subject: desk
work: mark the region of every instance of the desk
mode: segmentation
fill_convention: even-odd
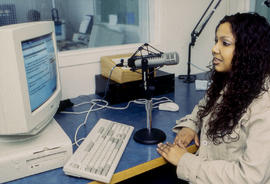
[[[167,136],[166,141],[171,142],[174,140],[175,134],[171,130],[174,125],[176,120],[191,112],[193,108],[203,96],[205,92],[203,91],[196,91],[194,82],[190,84],[184,83],[180,79],[175,79],[175,92],[164,95],[161,95],[168,97],[176,102],[180,107],[179,112],[172,112],[160,111],[154,108],[152,113],[153,119],[153,128],[158,128],[163,130]],[[111,181],[118,182],[160,166],[166,163],[156,151],[156,145],[145,145],[135,142],[132,137],[129,142],[121,159],[113,177]],[[133,134],[138,130],[146,127],[146,113],[144,105],[135,104],[131,104],[129,108],[125,110],[118,110],[104,109],[96,112],[90,113],[86,126],[79,131],[78,138],[86,136],[97,121],[101,118],[128,124],[135,127]],[[70,184],[85,184],[90,182],[95,183],[99,183],[86,179],[73,177],[65,175],[61,168],[60,168],[42,173],[24,178],[14,181],[8,183],[13,184],[26,184],[33,183],[35,184],[40,183],[57,184],[61,183]],[[55,118],[69,136],[73,142],[76,129],[79,124],[83,122],[85,115],[78,115],[56,114]],[[73,103],[77,104],[83,101],[88,101],[94,98],[99,98],[95,95],[90,95],[88,96],[80,96],[74,99],[71,99]],[[76,111],[80,111],[88,109],[90,107],[86,105],[76,108]],[[115,106],[124,106],[126,103],[114,105]],[[190,151],[194,151],[194,147],[190,147]],[[74,151],[76,148],[74,145]]]

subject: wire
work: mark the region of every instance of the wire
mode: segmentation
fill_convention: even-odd
[[[192,66],[202,71],[203,72],[208,72],[208,71],[192,63],[190,63]],[[206,67],[207,69],[207,66]]]
[[[159,98],[152,98],[152,100],[161,100],[159,101],[154,103],[153,101],[152,108],[158,108],[158,105],[162,103],[169,102],[174,102],[172,100],[166,97],[163,97]]]
[[[110,72],[107,80],[106,85],[104,92],[104,95],[102,99],[105,99],[107,95],[107,93],[109,89],[109,85],[111,78],[111,77],[113,70],[118,66],[114,65],[116,66],[113,66]]]
[[[79,142],[83,141],[84,139],[85,138],[81,138],[77,140],[78,133],[81,127],[85,125],[86,125],[87,121],[88,118],[90,113],[96,111],[106,108],[116,110],[123,110],[127,109],[130,105],[132,103],[138,104],[145,105],[147,100],[145,99],[140,99],[129,101],[126,106],[121,107],[117,107],[109,106],[109,104],[105,99],[107,95],[107,93],[109,89],[109,84],[113,70],[117,67],[119,67],[116,65],[111,68],[107,81],[104,93],[104,97],[103,95],[102,99],[93,99],[90,101],[83,102],[76,105],[73,105],[73,107],[77,107],[82,105],[91,104],[91,105],[89,109],[90,110],[78,112],[62,111],[59,113],[68,114],[76,114],[74,115],[86,114],[84,121],[78,126],[75,132],[73,145],[75,145],[79,147]],[[161,100],[161,101],[153,103],[151,108],[155,108],[159,107],[157,105],[161,103],[168,102],[169,102],[173,101],[166,97],[163,97],[159,98],[152,98],[153,101]],[[157,68],[158,69],[161,67]]]
[[[94,100],[91,100],[92,105],[87,112],[87,113],[83,122],[83,123],[80,124],[77,128],[75,132],[74,139],[75,142],[73,143],[77,144],[75,145],[79,147],[79,143],[78,142],[82,139],[77,140],[77,136],[80,128],[85,125],[86,125],[87,120],[90,113],[96,104],[95,100],[96,101],[96,100],[99,101],[98,99],[94,99]],[[101,107],[99,110],[103,108],[105,107]]]
[[[86,125],[88,118],[91,112],[92,112],[107,108],[109,109],[116,110],[123,110],[127,109],[130,105],[132,103],[138,104],[141,105],[145,105],[147,100],[145,99],[140,99],[129,101],[126,106],[121,107],[117,107],[109,106],[107,101],[102,99],[92,99],[92,100],[80,103],[73,106],[74,107],[78,107],[82,105],[84,105],[91,104],[90,108],[86,111],[76,112],[65,111],[61,111],[60,113],[67,114],[71,114],[78,115],[87,113],[86,114],[84,121],[81,124],[77,126],[74,136],[74,143],[71,144],[73,145],[80,146],[79,142],[83,141],[85,139],[83,138],[78,139],[78,133],[81,127],[85,125]],[[172,102],[172,100],[166,97],[161,97],[159,98],[152,98],[153,104],[152,108],[157,108],[158,106],[158,104],[166,102]],[[158,101],[156,102],[153,101]]]
[[[77,147],[78,142],[80,142],[84,140],[86,138],[82,138],[78,140],[77,141],[77,145],[75,142],[71,144],[73,145],[71,146],[76,145]]]
[[[109,103],[105,100],[99,99],[93,99],[93,100],[85,102],[83,102],[79,104],[73,106],[73,107],[77,107],[83,105],[90,104],[99,106],[100,107],[93,109],[92,107],[91,111],[94,112],[92,111],[97,111],[102,109],[106,107],[108,104]],[[62,111],[59,113],[67,114],[71,114],[78,115],[88,113],[88,111],[74,112],[66,111]],[[96,102],[101,102],[105,103],[105,105],[101,105]]]

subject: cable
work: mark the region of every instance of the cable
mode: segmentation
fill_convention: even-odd
[[[82,141],[86,138],[82,138],[78,140],[77,139],[77,143]],[[72,146],[75,145],[77,146],[78,145],[74,142],[73,144],[72,142]]]
[[[192,66],[202,71],[203,72],[209,72],[207,70],[203,69],[200,67],[192,63],[190,63]],[[206,67],[207,69],[207,66]]]
[[[93,99],[93,100],[85,102],[83,102],[79,104],[72,106],[75,107],[76,107],[87,104],[97,105],[100,107],[93,109],[90,110],[92,111],[96,111],[100,110],[104,108],[108,105],[108,102],[106,100],[98,99]],[[78,115],[88,113],[88,111],[74,112],[66,111],[62,111],[59,113],[68,114],[73,114]],[[99,102],[97,101],[105,103],[105,105],[101,105],[95,102]]]
[[[162,103],[169,102],[174,102],[172,100],[166,97],[162,97],[160,98],[152,98],[152,100],[162,100],[157,102],[154,103],[153,101],[152,108],[158,108],[158,105]],[[165,99],[163,100],[161,99]]]
[[[71,144],[79,147],[80,144],[78,143],[84,140],[84,138],[77,139],[78,133],[81,127],[85,125],[86,125],[88,118],[90,113],[96,111],[106,108],[116,110],[123,110],[127,109],[130,105],[132,103],[133,103],[141,105],[145,105],[145,104],[147,100],[145,99],[140,99],[129,101],[126,106],[120,107],[114,107],[107,105],[109,104],[106,100],[100,99],[93,99],[90,101],[82,102],[73,106],[73,107],[77,107],[82,105],[91,104],[90,108],[86,111],[76,112],[65,111],[61,111],[60,113],[67,114],[71,114],[78,115],[87,113],[86,114],[84,121],[81,124],[77,126],[74,136],[74,143]],[[160,98],[152,98],[153,102],[153,108],[157,108],[158,106],[158,104],[166,102],[172,102],[172,100],[166,97],[162,97]],[[153,101],[158,101],[156,102]]]
[[[114,66],[113,66],[108,77],[106,85],[104,92],[104,95],[102,99],[105,99],[107,95],[107,93],[109,89],[109,85],[111,78],[111,77],[113,70],[118,66],[116,65]]]
[[[89,104],[93,103],[91,104],[99,107],[94,109],[92,107],[91,112],[97,111],[102,109],[106,108],[114,110],[123,110],[127,109],[130,105],[132,103],[138,104],[145,105],[146,101],[146,99],[140,99],[129,101],[126,106],[121,107],[117,107],[109,106],[107,101],[102,99],[93,99],[93,100],[74,105],[73,107],[77,107],[83,105]],[[154,102],[156,103],[153,102],[153,108],[157,108],[155,105],[162,103],[168,102],[172,102],[172,100],[166,97],[162,97],[158,98],[152,98],[153,101],[161,100],[162,101]],[[89,110],[85,111],[75,112],[66,111],[62,111],[59,113],[67,114],[71,114],[78,115],[88,113]],[[96,102],[101,102],[105,104],[100,104]]]
[[[98,99],[93,99],[95,100],[91,100],[92,105],[87,112],[87,113],[83,122],[83,123],[80,124],[77,128],[75,132],[74,139],[74,143],[77,144],[75,145],[79,147],[79,145],[78,141],[80,141],[82,138],[78,140],[77,141],[77,135],[79,131],[80,128],[86,124],[88,117],[90,113],[90,112],[94,111],[92,110],[97,103],[94,101],[101,101]],[[99,108],[98,110],[102,109],[106,106]]]
[[[105,100],[99,99],[95,99],[88,102],[84,102],[73,106],[73,107],[77,107],[81,105],[92,104],[91,108],[94,105],[99,107],[94,109],[93,110],[94,106],[91,110],[91,112],[97,111],[105,108],[116,110],[124,110],[128,108],[131,103],[141,104],[145,104],[145,101],[147,100],[141,99],[130,101],[129,101],[127,105],[123,107],[113,107],[108,105],[109,103]],[[59,113],[68,114],[80,115],[83,114],[88,113],[89,110],[85,111],[76,112],[66,111],[62,111]],[[99,104],[96,102],[94,102],[95,100],[101,102],[105,104]]]

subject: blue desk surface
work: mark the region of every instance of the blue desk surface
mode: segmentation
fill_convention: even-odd
[[[188,84],[179,79],[175,79],[175,92],[159,96],[158,97],[164,96],[168,97],[177,103],[180,108],[178,112],[159,111],[158,109],[153,109],[152,114],[152,118],[153,128],[158,128],[164,131],[167,137],[165,141],[172,142],[176,134],[172,132],[172,128],[175,124],[176,120],[191,112],[193,108],[206,92],[204,91],[199,91],[195,90],[195,83]],[[134,104],[132,103],[127,110],[120,110],[104,109],[90,113],[86,126],[80,129],[78,136],[78,138],[86,136],[97,121],[101,118],[107,119],[131,125],[135,127],[133,134],[138,130],[146,127],[146,113],[144,105]],[[137,165],[142,164],[157,158],[161,156],[156,151],[156,145],[145,145],[135,142],[132,137],[129,142],[122,157],[116,170],[118,172],[128,169]],[[65,175],[62,168],[55,169],[45,172],[24,178],[9,182],[11,184],[27,184],[31,183],[38,184],[45,184],[43,183],[56,184],[62,183],[69,184],[83,184],[91,182],[91,180],[73,177]],[[85,115],[56,114],[55,118],[70,138],[73,143],[74,141],[74,136],[77,126],[83,122]],[[89,101],[90,99],[99,98],[95,95],[90,95],[88,96],[80,96],[71,100],[75,104],[85,101]],[[81,111],[89,109],[89,105],[84,105],[79,107],[68,109],[70,111]],[[124,106],[127,104],[125,103],[114,105],[115,106]],[[72,150],[76,151],[76,146],[74,146]]]

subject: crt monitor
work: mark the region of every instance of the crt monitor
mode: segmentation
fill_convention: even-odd
[[[54,28],[54,25],[52,21],[43,21],[39,22],[33,22],[9,25],[0,27],[0,99],[0,137],[9,137],[15,135],[35,135],[51,122],[58,108],[61,97],[61,90],[59,77],[57,53]]]

